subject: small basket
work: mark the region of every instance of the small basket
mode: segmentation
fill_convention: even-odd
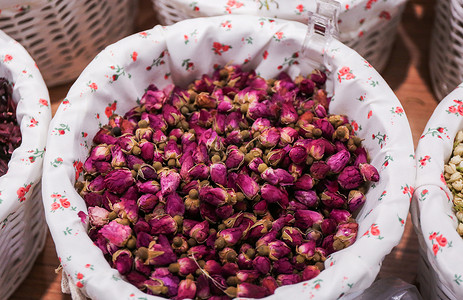
[[[460,84],[463,80],[463,10],[463,0],[438,0],[436,3],[434,24],[432,30],[430,50],[430,71],[433,89],[437,99],[441,100]]]
[[[416,185],[411,206],[411,214],[415,230],[418,236],[420,255],[418,279],[421,294],[428,299],[463,299],[463,259],[461,255],[463,248],[463,240],[455,230],[458,224],[457,219],[453,210],[452,193],[447,187],[443,174],[445,165],[452,154],[454,139],[458,130],[463,129],[463,116],[458,108],[463,107],[463,85],[461,85],[442,100],[429,120],[421,137],[416,150],[416,162],[417,168]]]
[[[342,9],[339,16],[339,40],[356,51],[369,62],[379,71],[383,70],[387,63],[406,2],[406,0],[378,1],[373,0],[339,0]],[[161,24],[168,25],[186,19],[200,17],[233,14],[247,14],[298,21],[307,24],[309,12],[315,11],[315,0],[257,0],[232,0],[218,0],[214,1],[206,0],[191,1],[187,0],[152,0],[155,11]]]
[[[49,123],[51,119],[51,112],[48,91],[40,73],[34,62],[24,48],[0,30],[0,77],[5,77],[13,86],[13,99],[17,105],[17,120],[20,125],[22,138],[21,146],[14,151],[11,159],[8,164],[9,168],[7,173],[0,178],[0,293],[4,299],[8,298],[27,276],[37,256],[44,247],[47,230],[44,214],[41,193],[41,180],[43,159]]]
[[[10,1],[3,1],[0,5],[0,28],[24,46],[37,63],[48,86],[53,86],[71,81],[76,78],[95,55],[108,45],[132,33],[134,24],[135,10],[136,5],[131,0],[99,1],[39,0],[33,1],[32,0],[16,1],[12,5]]]

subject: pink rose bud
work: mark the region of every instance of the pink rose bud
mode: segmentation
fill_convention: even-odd
[[[205,259],[205,260],[214,258],[215,256],[215,250],[212,249],[204,245],[199,245],[190,248],[187,253],[189,257],[193,256],[196,260]]]
[[[300,91],[308,96],[312,95],[314,91],[315,84],[312,80],[308,79],[304,79],[299,83],[299,87]]]
[[[313,226],[313,224],[321,224],[321,223],[323,219],[323,215],[318,212],[309,210],[299,210],[294,213],[294,216],[296,220],[295,225],[295,226],[301,228],[299,229],[305,230]]]
[[[301,255],[307,258],[307,259],[311,259],[312,257],[315,253],[315,247],[316,245],[314,241],[308,241],[300,245],[296,248],[296,252]]]
[[[349,210],[352,212],[356,212],[366,201],[366,198],[364,194],[358,190],[351,190],[348,195],[348,199],[347,201]]]
[[[153,129],[148,127],[149,128],[137,128],[135,131],[135,136],[138,141],[145,140],[152,140],[153,133]]]
[[[157,216],[149,221],[149,225],[151,226],[151,234],[156,235],[160,234],[171,235],[176,233],[177,231],[177,224],[173,218],[169,215],[165,215],[161,216]]]
[[[359,187],[364,181],[363,177],[360,172],[359,169],[353,166],[346,166],[341,172],[338,177],[338,182],[341,187],[345,189],[354,189]]]
[[[279,240],[278,240],[273,241],[268,243],[268,248],[269,246],[270,250],[269,258],[273,260],[277,260],[287,255],[291,252],[291,249],[283,242]]]
[[[285,242],[287,244],[294,247],[297,246],[301,245],[304,239],[299,229],[294,227],[284,227],[282,230],[281,240]]]
[[[222,270],[222,275],[227,277],[232,276],[236,276],[236,274],[239,270],[239,268],[237,264],[235,263],[228,262],[224,264],[223,263]]]
[[[334,240],[340,240],[344,245],[344,247],[347,247],[354,243],[356,239],[358,230],[358,224],[356,223],[344,223],[346,224],[342,224],[338,225],[337,231],[335,235],[334,236]]]
[[[198,268],[198,266],[196,262],[192,259],[188,257],[183,257],[185,258],[179,258],[176,263],[174,263],[169,266],[169,270],[173,273],[177,273],[181,276],[186,276],[190,274],[193,274]]]
[[[159,173],[160,178],[161,192],[163,196],[167,195],[176,191],[180,184],[180,180],[181,180],[180,174],[171,169],[169,170],[163,171]]]
[[[218,233],[219,238],[223,238],[226,243],[227,246],[233,246],[238,243],[241,239],[243,235],[243,231],[242,229],[238,227],[239,228],[230,228],[222,230]]]
[[[195,100],[195,104],[200,108],[209,109],[213,109],[217,107],[217,102],[216,98],[213,97],[207,93],[203,92],[198,94]]]
[[[268,277],[263,278],[261,282],[261,286],[265,288],[267,291],[269,295],[274,294],[275,291],[278,286],[278,285],[275,279],[271,276],[266,276]]]
[[[190,132],[185,132],[181,137],[181,144],[183,147],[184,152],[186,152],[186,146],[194,144],[193,142],[196,140],[195,134],[194,134]]]
[[[221,162],[219,163],[215,163],[211,165],[210,166],[210,173],[211,179],[213,182],[222,186],[226,186],[227,184],[227,168],[225,164]]]
[[[317,139],[312,141],[309,147],[309,154],[317,161],[322,159],[325,153],[325,148],[326,144],[324,143],[322,139]]]
[[[305,281],[310,280],[314,278],[319,275],[320,271],[315,265],[309,265],[303,270],[302,275],[302,280]]]
[[[278,169],[268,168],[261,174],[262,179],[273,185],[277,185],[280,184],[280,186],[284,186],[291,185],[294,183],[294,178],[291,174],[286,171],[282,169]]]
[[[273,222],[271,231],[279,232],[281,229],[288,225],[294,224],[295,220],[294,216],[290,214],[286,214],[288,215],[282,216]]]
[[[265,214],[268,210],[268,206],[267,201],[263,200],[262,200],[258,202],[253,206],[253,212],[257,215],[265,215]]]
[[[292,274],[294,269],[293,265],[291,263],[288,258],[284,257],[285,258],[282,258],[273,262],[273,270],[274,270],[276,274]]]
[[[138,215],[138,207],[136,201],[132,200],[124,199],[119,202],[113,205],[114,210],[118,215],[121,218],[127,217],[128,220],[133,224],[137,222],[139,216]]]
[[[183,117],[180,111],[174,107],[170,105],[166,104],[164,104],[162,108],[163,117],[166,122],[169,126],[176,126],[177,124],[182,118]]]
[[[261,193],[262,199],[266,200],[269,203],[275,203],[279,202],[282,198],[286,198],[286,203],[288,200],[288,195],[280,189],[279,188],[267,183],[265,183],[261,188]]]
[[[236,179],[236,184],[246,197],[247,198],[251,200],[255,198],[258,194],[259,190],[259,186],[256,181],[252,179],[249,175],[243,174],[238,174],[238,176]]]
[[[209,167],[204,164],[201,163],[194,166],[190,169],[188,173],[191,178],[193,178],[201,180],[207,179],[209,176]]]
[[[253,267],[253,263],[252,259],[248,258],[244,253],[240,253],[238,256],[237,263],[240,269],[252,269]]]
[[[344,205],[347,201],[346,197],[338,192],[330,192],[332,191],[325,190],[320,196],[321,201],[326,207],[331,208],[340,208],[344,206]]]
[[[370,181],[375,182],[379,181],[379,174],[376,168],[372,165],[367,163],[362,163],[364,164],[359,164],[360,173],[361,173],[365,181]]]
[[[130,272],[132,268],[133,263],[133,259],[132,254],[129,250],[126,249],[122,249],[115,252],[112,257],[113,266],[118,270],[120,274],[124,275]]]
[[[152,180],[157,179],[157,173],[153,166],[146,164],[142,164],[138,170],[137,175],[138,173],[138,178],[140,178],[144,180]]]
[[[281,286],[295,284],[301,282],[302,280],[301,276],[298,274],[281,274],[279,275],[278,275],[276,280],[278,284],[279,285]]]
[[[256,256],[252,262],[254,269],[258,271],[262,274],[265,275],[269,273],[271,269],[271,266],[270,259],[266,257],[260,256]]]
[[[139,289],[141,289],[145,288],[144,283],[147,279],[147,278],[148,277],[143,274],[134,270],[125,275],[125,279],[126,278],[128,282],[135,286]]]
[[[300,165],[293,163],[291,163],[288,168],[288,170],[292,175],[293,177],[298,178],[303,175],[306,169],[306,168],[305,164],[300,164]]]
[[[139,209],[146,213],[148,213],[152,212],[152,211],[159,200],[158,197],[152,194],[144,194],[138,199],[137,204],[139,208]]]
[[[222,274],[222,267],[217,261],[213,260],[208,260],[207,262],[206,260],[206,265],[204,266],[204,270],[210,275],[218,275]]]
[[[268,292],[266,288],[262,286],[260,286],[245,282],[243,282],[237,285],[237,292],[236,296],[239,297],[258,298],[262,298],[268,295]]]
[[[146,276],[150,276],[150,275],[152,272],[151,268],[149,265],[145,265],[144,260],[140,259],[139,257],[135,257],[134,260],[134,269],[139,272],[145,275]]]
[[[272,225],[271,221],[262,219],[256,222],[251,226],[249,231],[247,236],[246,234],[246,238],[259,238],[261,237],[268,232]],[[248,230],[248,228],[245,229]]]
[[[355,153],[355,161],[353,165],[357,167],[359,167],[360,164],[363,164],[368,162],[368,155],[365,148],[363,147],[357,147],[357,148],[354,153]]]
[[[152,181],[140,182],[139,180],[136,184],[139,192],[142,193],[144,193],[155,194],[160,191],[161,188],[159,183],[156,181]]]
[[[193,238],[199,243],[201,243],[205,242],[209,235],[209,223],[206,221],[204,221],[197,224],[190,230],[189,235]]]
[[[227,152],[227,158],[225,162],[227,169],[234,170],[240,168],[244,161],[244,154],[234,145],[232,145],[228,147]]]
[[[217,207],[208,203],[204,201],[200,201],[200,206],[199,208],[201,217],[206,220],[212,223],[216,223],[219,221],[219,217],[217,215],[216,211]]]
[[[148,248],[148,258],[146,262],[144,262],[156,267],[162,266],[166,266],[177,261],[177,257],[170,245],[167,239],[163,235],[159,235],[158,241],[152,241]]]
[[[180,280],[179,278],[168,271],[168,268],[156,268],[152,273],[150,277],[153,280],[160,280],[168,289],[166,296],[171,297],[175,297],[173,296],[177,295],[178,287]]]
[[[289,156],[294,163],[296,164],[300,164],[306,161],[307,155],[307,151],[304,147],[298,146],[294,146],[289,152]]]
[[[289,124],[294,123],[297,121],[298,117],[298,115],[294,106],[292,103],[283,103],[282,105],[280,119],[280,123],[283,124]]]
[[[122,194],[129,187],[135,183],[134,179],[130,170],[126,169],[115,169],[107,174],[104,178],[104,182],[106,189],[114,193],[118,194]]]
[[[348,211],[343,209],[332,209],[329,215],[329,218],[334,220],[336,223],[337,224],[348,223],[351,218],[352,214]]]
[[[215,211],[216,214],[219,219],[226,219],[232,215],[233,215],[234,211],[234,207],[230,204],[227,204],[216,208]]]
[[[208,203],[214,206],[220,206],[226,204],[228,200],[228,194],[226,190],[221,188],[214,188],[210,186],[203,186],[199,191],[199,198],[200,200]]]
[[[180,157],[181,153],[181,151],[177,144],[178,143],[174,140],[169,140],[167,143],[167,144],[164,149],[164,159],[166,160],[173,159],[177,159]]]
[[[327,112],[324,106],[320,104],[319,104],[314,107],[314,112],[317,117],[321,118],[325,118],[327,116]]]
[[[131,236],[132,234],[132,230],[129,226],[120,224],[114,220],[103,226],[99,232],[103,237],[111,243],[117,246],[118,247],[123,247]]]
[[[89,207],[88,210],[88,215],[90,223],[92,226],[101,227],[105,225],[109,222],[108,215],[109,215],[109,211],[101,207],[95,206],[97,207]]]
[[[330,167],[330,170],[334,173],[338,173],[342,171],[349,161],[350,159],[350,152],[346,150],[343,150],[331,156],[326,160],[326,164]]]
[[[244,140],[244,138],[241,133],[241,131],[237,129],[238,130],[234,130],[227,134],[226,139],[225,137],[224,144],[227,145],[235,145],[242,144]]]
[[[311,190],[307,191],[295,191],[294,195],[295,199],[306,206],[310,208],[315,207],[317,207],[319,203],[319,198],[315,191]]]
[[[202,274],[197,277],[196,284],[197,290],[196,297],[198,297],[201,299],[210,299],[211,295],[210,287],[209,285],[209,281],[208,277],[204,274]]]
[[[134,146],[138,144],[134,136],[129,134],[130,135],[124,135],[118,138],[117,143],[116,145],[120,147],[123,153],[127,154],[131,153]],[[114,155],[113,153],[113,157],[114,159]]]
[[[319,70],[314,70],[313,73],[308,76],[310,80],[316,84],[318,88],[321,88],[325,83],[327,79],[327,77],[325,73]]]
[[[162,91],[155,89],[148,89],[145,93],[140,100],[140,104],[145,106],[145,107],[149,112],[149,110],[153,110],[153,111],[161,109],[166,100],[166,96]],[[153,87],[155,86],[153,85],[149,85]]]
[[[252,171],[258,173],[258,166],[264,162],[261,157],[256,157],[251,160],[252,161],[248,164],[248,168]]]
[[[321,248],[323,248],[327,255],[331,254],[331,253],[335,252],[335,249],[333,248],[334,236],[335,235],[329,235],[325,237],[324,238],[322,242]]]
[[[280,137],[280,133],[278,129],[274,127],[272,127],[267,129],[262,132],[258,139],[264,147],[268,148],[272,148],[279,144]]]
[[[286,157],[287,151],[283,149],[273,149],[275,150],[271,150],[267,155],[268,164],[273,167],[277,167],[283,160]]]
[[[103,144],[112,145],[116,144],[117,140],[117,138],[111,135],[109,130],[105,128],[101,128],[95,135],[93,139],[94,144]]]
[[[291,127],[282,127],[284,128],[279,128],[280,134],[280,139],[279,146],[284,147],[287,145],[292,144],[299,136],[298,131]]]
[[[324,235],[326,235],[333,234],[336,229],[337,225],[337,223],[335,220],[326,218],[322,221],[321,226],[321,230]]]
[[[246,282],[251,283],[255,281],[259,278],[260,274],[260,272],[256,270],[239,270],[236,274],[236,276],[240,282]]]
[[[130,170],[135,169],[136,164],[138,168],[140,166],[145,163],[144,162],[142,159],[134,155],[127,155],[126,158],[127,165]]]
[[[218,112],[224,114],[222,113],[227,113],[231,112],[233,108],[233,104],[229,101],[223,101],[219,103],[217,107]]]
[[[239,128],[239,124],[241,121],[243,117],[241,113],[238,110],[227,115],[225,123],[225,127],[226,131],[231,131],[235,129]]]
[[[113,205],[116,203],[120,201],[120,197],[112,193],[107,190],[105,190],[103,194],[102,203],[103,201],[103,206],[108,210],[112,210]],[[94,182],[96,180],[95,178]]]
[[[156,129],[153,134],[152,137],[152,142],[156,144],[164,143],[168,141],[167,137],[162,130],[158,129]]]
[[[196,294],[196,285],[194,281],[190,279],[185,279],[181,281],[180,282],[178,289],[178,293],[176,297],[177,300],[188,299],[194,299]]]
[[[310,209],[307,206],[298,201],[293,200],[289,202],[287,209],[289,211],[303,210]]]
[[[315,183],[313,178],[308,174],[304,174],[297,179],[294,185],[294,188],[297,190],[301,190],[308,191],[312,189]]]
[[[169,138],[173,136],[174,136],[179,140],[181,139],[184,134],[184,130],[180,128],[176,128],[172,129],[169,133]]]
[[[251,119],[255,120],[259,118],[265,117],[269,117],[271,113],[268,104],[267,106],[268,102],[263,102],[253,101],[249,103],[248,111],[246,116]]]
[[[149,233],[142,231],[137,233],[136,246],[137,248],[142,247],[148,247],[151,242],[153,239],[153,238]]]
[[[185,205],[183,201],[180,197],[175,191],[174,193],[172,193],[167,196],[166,205],[165,210],[166,208],[166,213],[172,216],[173,217],[178,215],[179,216],[183,216],[185,212]]]
[[[271,121],[265,118],[259,118],[255,120],[252,125],[252,133],[257,132],[262,132],[267,129],[271,127]]]
[[[315,161],[310,167],[310,175],[315,179],[323,179],[327,176],[330,171],[330,167],[323,161]]]
[[[149,233],[150,231],[150,227],[148,223],[142,218],[139,218],[135,224],[134,223],[133,229],[137,235],[141,232],[145,232]]]

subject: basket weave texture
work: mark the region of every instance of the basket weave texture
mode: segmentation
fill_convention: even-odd
[[[34,62],[24,48],[0,30],[0,77],[6,78],[13,86],[13,99],[17,106],[17,120],[21,130],[22,140],[21,146],[14,151],[11,159],[8,164],[9,168],[7,173],[0,177],[0,294],[3,300],[9,297],[25,278],[32,267],[37,256],[44,246],[47,229],[43,209],[41,193],[41,180],[43,159],[49,123],[51,119],[48,91],[40,73]]]
[[[14,5],[9,1],[0,1],[0,29],[22,44],[37,63],[48,86],[53,86],[74,80],[95,55],[108,45],[132,33],[136,5],[130,0],[74,1],[64,0],[37,0],[35,1],[19,1],[21,5]]]
[[[340,36],[340,41],[355,50],[379,71],[383,70],[387,63],[406,2],[406,0],[387,0],[383,1],[371,0],[339,0],[341,7],[338,24]],[[188,0],[152,0],[154,9],[161,24],[169,25],[185,19],[200,17],[233,14],[249,14],[267,17],[273,17],[297,21],[307,24],[308,20],[308,11],[315,12],[315,0],[287,0],[283,1],[269,0],[219,0],[215,1],[203,0],[192,1]]]

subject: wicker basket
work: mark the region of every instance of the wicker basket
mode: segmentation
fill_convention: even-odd
[[[379,71],[383,70],[387,63],[406,2],[406,0],[373,1],[363,0],[339,0],[342,9],[339,16],[339,37],[340,41],[355,50]],[[298,21],[307,24],[308,18],[307,11],[315,11],[315,0],[287,0],[283,1],[269,0],[244,0],[238,1],[220,0],[216,1],[204,0],[193,1],[187,0],[152,0],[155,11],[161,24],[169,25],[182,20],[190,18],[228,14],[250,14]]]
[[[425,299],[463,299],[463,259],[461,255],[463,248],[463,240],[455,230],[458,224],[457,219],[453,210],[452,193],[447,187],[444,176],[444,166],[448,161],[452,153],[454,140],[457,132],[463,128],[463,115],[460,110],[463,105],[463,85],[461,85],[442,100],[429,120],[421,137],[416,150],[417,169],[416,186],[411,206],[411,213],[414,227],[418,237],[420,254],[418,278],[421,293]]]
[[[18,1],[13,5],[11,1],[0,1],[0,28],[24,46],[37,63],[48,86],[58,85],[75,79],[95,55],[108,45],[133,32],[133,24],[136,5],[130,0],[98,1],[40,0]]]
[[[0,77],[5,77],[13,85],[13,99],[17,104],[17,119],[21,129],[22,139],[21,146],[15,150],[9,163],[8,172],[0,178],[0,294],[3,299],[7,299],[27,276],[37,256],[44,247],[47,228],[44,215],[41,193],[41,184],[42,166],[48,128],[51,117],[48,92],[41,75],[32,59],[22,46],[0,31]]]
[[[432,31],[430,50],[430,70],[433,89],[436,96],[439,101],[447,95],[463,81],[463,25],[463,0],[436,0],[435,18]]]

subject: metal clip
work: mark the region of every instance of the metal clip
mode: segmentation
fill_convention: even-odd
[[[308,28],[302,49],[302,55],[307,59],[313,61],[318,68],[321,66],[328,67],[324,54],[329,44],[333,38],[338,38],[338,16],[340,9],[340,3],[334,0],[316,0],[316,11],[314,12],[309,11]]]

